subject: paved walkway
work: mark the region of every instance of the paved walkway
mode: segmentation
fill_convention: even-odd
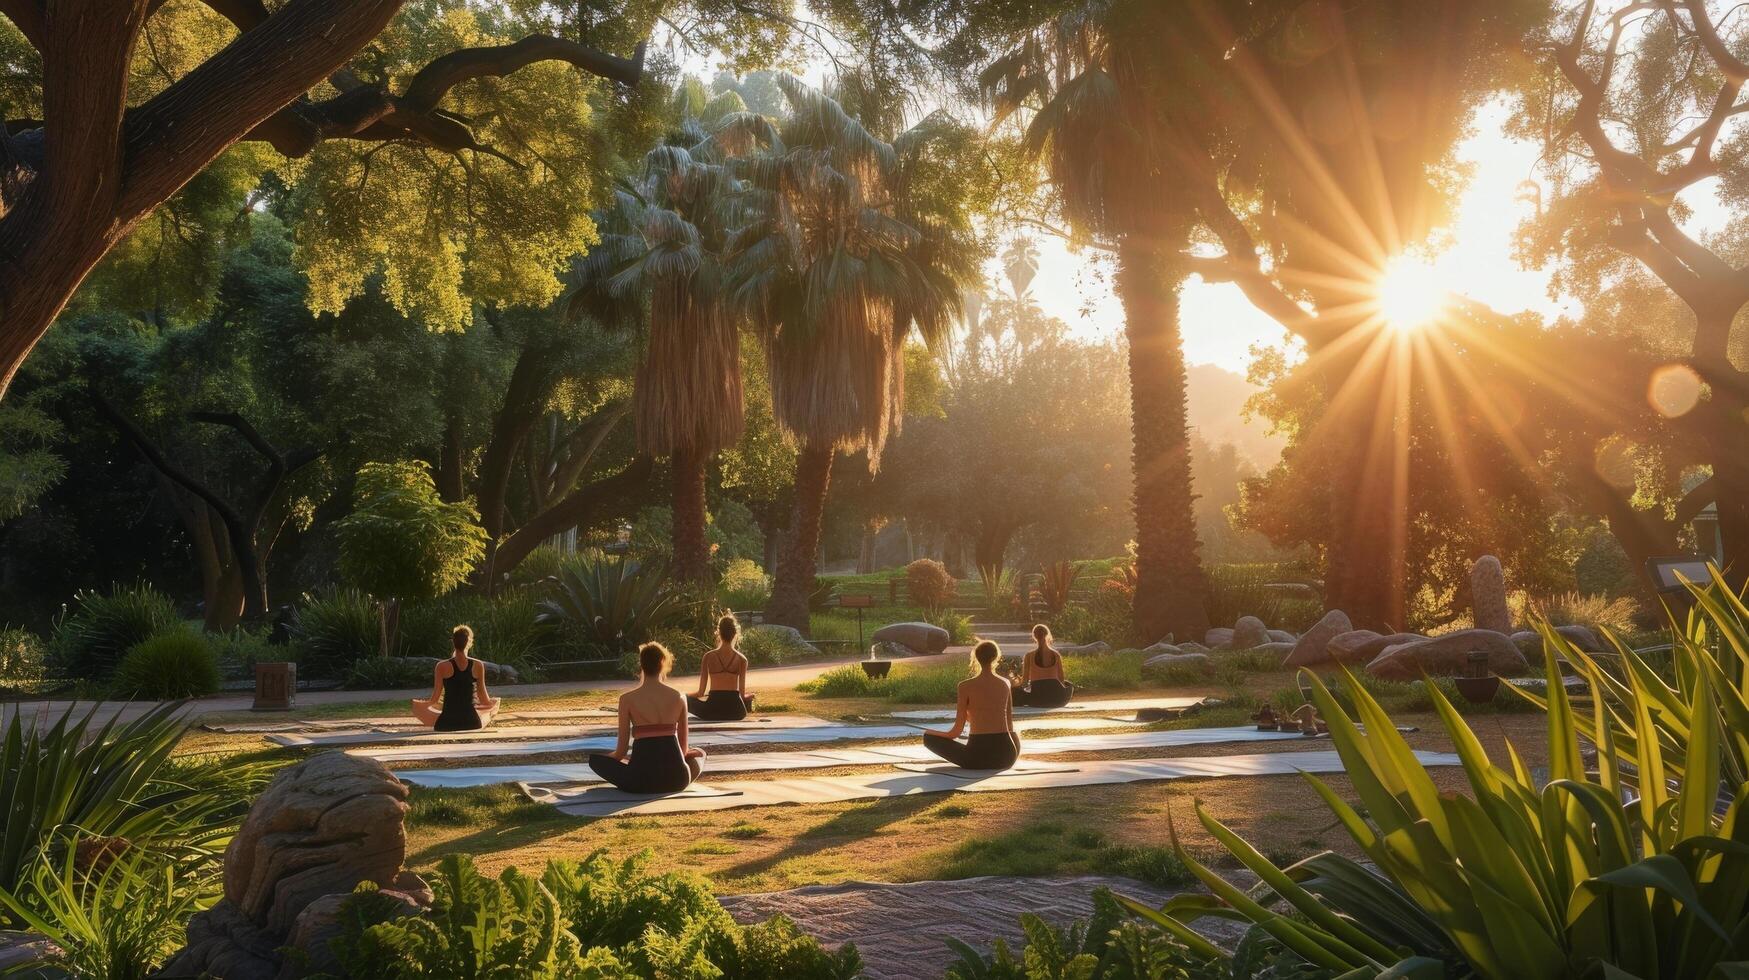
[[[780,892],[722,896],[719,901],[739,921],[747,924],[781,912],[831,948],[852,941],[860,952],[869,980],[938,980],[957,956],[945,943],[954,937],[985,953],[996,938],[1004,938],[1017,958],[1025,941],[1018,922],[1020,914],[1031,911],[1058,928],[1091,915],[1093,890],[1102,887],[1159,906],[1175,893],[1127,878],[1092,876],[1047,879],[991,876],[952,881],[897,884],[854,882],[825,886],[811,886]],[[1241,924],[1212,919],[1198,929],[1216,943],[1231,948],[1245,929]]]
[[[787,689],[836,667],[859,662],[855,659],[836,659],[781,667],[758,668],[748,672],[748,690],[754,692]],[[614,691],[630,689],[635,681],[617,678],[600,680],[554,682],[491,686],[491,692],[511,705],[520,697],[595,691]],[[299,692],[296,701],[298,707],[385,701],[424,696],[430,688],[395,690],[339,690]],[[23,711],[26,720],[42,717],[57,717],[70,706],[90,707],[95,701],[50,700],[0,703],[0,721],[9,723],[13,715]],[[188,709],[192,717],[251,710],[253,694],[225,694],[193,701]],[[100,723],[120,714],[124,719],[136,717],[152,707],[154,702],[115,703],[101,703],[96,717]],[[965,655],[951,651],[935,656],[908,658],[903,663],[934,663]],[[696,690],[698,675],[677,675],[669,681],[682,690]]]

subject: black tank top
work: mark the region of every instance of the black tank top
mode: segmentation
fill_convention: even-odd
[[[1044,655],[1045,651],[1039,650],[1035,650],[1034,655],[1034,665],[1041,669],[1050,669],[1056,666],[1060,661],[1060,655],[1055,653],[1055,651],[1049,651],[1053,654],[1053,658],[1049,664],[1044,662]]]
[[[453,673],[444,680],[444,701],[446,708],[451,704],[471,706],[474,702],[474,691],[476,680],[472,670],[474,663],[470,657],[461,668],[455,668],[453,658],[451,662]]]

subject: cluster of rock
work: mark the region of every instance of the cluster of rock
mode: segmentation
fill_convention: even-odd
[[[320,972],[338,972],[326,945],[337,934],[340,905],[362,881],[374,882],[387,895],[403,903],[406,914],[419,914],[433,901],[429,887],[417,875],[404,871],[406,787],[381,763],[336,752],[319,754],[280,772],[251,809],[224,857],[224,899],[192,918],[187,927],[187,945],[166,964],[161,976],[211,976],[237,980],[285,980]]]
[[[1180,665],[1208,669],[1223,652],[1247,651],[1281,655],[1283,668],[1316,668],[1339,664],[1360,668],[1380,679],[1407,681],[1429,676],[1453,676],[1470,672],[1472,655],[1485,655],[1487,672],[1504,676],[1522,675],[1543,662],[1543,637],[1534,631],[1512,631],[1503,568],[1495,556],[1483,556],[1473,564],[1470,575],[1475,627],[1431,637],[1415,633],[1381,633],[1368,629],[1356,629],[1344,611],[1332,610],[1302,635],[1269,629],[1257,617],[1243,616],[1230,628],[1209,629],[1203,643],[1162,641],[1146,649],[1145,667],[1164,668]],[[1595,632],[1583,626],[1562,626],[1556,631],[1583,652],[1598,652],[1604,649]]]

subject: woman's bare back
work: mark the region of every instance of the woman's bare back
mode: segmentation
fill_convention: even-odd
[[[994,672],[985,672],[958,684],[959,700],[965,709],[970,734],[1001,733],[1010,731],[1011,686],[1007,680]]]
[[[621,696],[619,702],[621,710],[628,715],[633,725],[657,725],[678,724],[685,714],[686,706],[684,698],[680,692],[659,683],[650,683],[627,692]]]

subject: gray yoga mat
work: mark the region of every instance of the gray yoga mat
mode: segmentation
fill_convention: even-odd
[[[1206,699],[1199,697],[1153,697],[1141,698],[1087,701],[1074,701],[1060,708],[1019,707],[1012,710],[1015,718],[1076,713],[1102,712],[1112,714],[1132,713],[1144,708],[1184,709],[1200,704]],[[955,708],[940,709],[919,709],[889,713],[890,718],[919,720],[952,719],[955,715]]]
[[[832,777],[779,779],[714,783],[714,789],[738,792],[739,796],[699,798],[680,795],[627,802],[621,794],[603,795],[604,788],[541,788],[543,802],[550,799],[564,814],[583,817],[693,812],[743,807],[837,802],[943,792],[981,792],[1063,788],[1148,781],[1239,776],[1289,775],[1300,772],[1333,773],[1345,771],[1339,755],[1335,750],[1177,759],[1096,761],[1084,763],[1073,771],[1026,774],[1000,778],[968,779],[934,773],[891,772]],[[1415,756],[1425,767],[1461,764],[1457,755],[1419,752]]]
[[[616,734],[616,725],[593,724],[583,727],[576,725],[553,725],[495,726],[490,728],[466,731],[436,732],[421,727],[402,730],[356,730],[315,734],[275,733],[264,736],[270,741],[286,747],[339,747],[415,741],[435,744],[505,743],[512,739],[547,739],[591,733]],[[823,719],[797,715],[773,715],[756,717],[736,722],[691,722],[688,730],[699,733],[747,730],[771,730],[815,727],[830,724]]]
[[[1022,760],[1007,769],[969,769],[946,763],[905,762],[897,764],[895,768],[904,771],[924,774],[941,775],[968,780],[1001,777],[1020,777],[1053,773],[1066,773],[1080,771],[1078,766],[1026,761]]]
[[[1260,732],[1251,727],[1118,732],[1023,740],[1023,752],[1029,755],[1156,748],[1226,743],[1241,743],[1306,739],[1298,733]],[[938,759],[916,740],[908,744],[873,747],[726,754],[708,757],[703,762],[706,773],[801,770],[857,765],[882,765],[903,762],[925,762]],[[396,771],[402,782],[425,787],[466,787],[513,783],[544,784],[588,783],[600,780],[586,764],[529,765]]]

